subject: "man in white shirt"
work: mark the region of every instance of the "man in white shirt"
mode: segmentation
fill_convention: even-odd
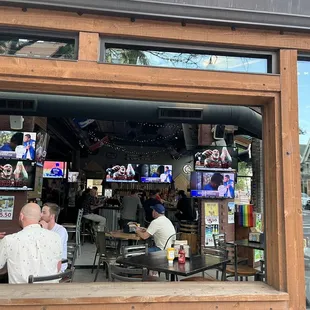
[[[62,248],[60,236],[56,233],[42,228],[39,224],[41,216],[41,211],[40,206],[34,203],[27,203],[22,209],[19,216],[20,225],[24,229],[17,233],[3,237],[3,234],[0,235],[1,240],[0,241],[0,270],[7,264],[9,283],[13,284],[22,283],[28,283],[28,279],[29,275],[38,276],[47,276],[56,274],[60,271],[62,254]]]
[[[62,244],[63,249],[62,252],[62,259],[66,260],[67,258],[67,249],[68,235],[67,231],[63,226],[56,223],[60,212],[60,208],[57,204],[53,203],[45,203],[43,206],[41,215],[41,219],[40,223],[43,228],[50,230],[57,233],[60,236]],[[61,271],[65,271],[67,268],[67,263],[63,263],[65,264],[62,264]]]
[[[154,219],[150,224],[147,230],[144,228],[137,228],[136,232],[138,236],[145,240],[153,236],[156,246],[149,248],[148,252],[153,252],[157,251],[164,250],[168,239],[176,233],[175,229],[172,223],[165,215],[165,207],[159,203],[155,205],[150,207],[153,209],[152,215]],[[173,241],[172,237],[167,244],[166,248],[170,247]]]

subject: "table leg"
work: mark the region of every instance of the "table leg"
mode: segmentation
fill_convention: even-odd
[[[226,281],[226,265],[228,264],[224,263],[222,265],[222,270],[221,281]]]
[[[170,279],[171,282],[174,282],[175,280],[175,275],[173,274],[171,274]]]

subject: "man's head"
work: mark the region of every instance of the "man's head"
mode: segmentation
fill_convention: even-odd
[[[58,168],[60,167],[60,164],[58,162],[54,165]]]
[[[43,206],[41,215],[41,219],[48,223],[56,223],[60,212],[60,208],[57,204],[53,203],[45,203]]]
[[[89,193],[92,197],[96,197],[97,193],[97,191],[96,190],[92,188]]]
[[[151,209],[153,209],[152,215],[154,219],[158,218],[160,216],[165,215],[165,207],[161,204],[157,204],[153,206],[151,206]]]
[[[150,197],[153,198],[156,196],[156,191],[152,190],[150,192]]]
[[[24,142],[27,142],[31,140],[31,135],[29,134],[25,134],[24,138]]]
[[[223,176],[219,173],[214,173],[211,178],[211,182],[210,182],[212,187],[217,188],[221,185],[223,184]]]
[[[22,209],[19,216],[19,222],[22,228],[24,228],[27,226],[34,224],[38,224],[41,218],[41,210],[39,205],[35,203],[27,203]]]
[[[131,190],[131,195],[133,196],[137,194],[137,190]]]
[[[15,151],[15,149],[18,145],[22,145],[23,143],[23,133],[17,132],[19,133],[16,133],[11,137],[10,142],[10,146],[13,151]]]
[[[187,197],[184,190],[180,190],[179,189],[178,194],[179,199],[184,198],[186,198]]]
[[[224,178],[224,182],[228,182],[230,180],[230,176],[229,175],[225,175]]]
[[[158,194],[158,196],[161,192],[161,190],[160,189],[156,189],[156,194]]]

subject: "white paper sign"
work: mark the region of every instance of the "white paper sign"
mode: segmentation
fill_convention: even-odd
[[[235,206],[235,203],[233,202],[229,202],[228,205],[228,224],[230,224],[234,223]]]
[[[15,197],[13,196],[0,196],[0,220],[11,220],[13,219],[14,203]]]

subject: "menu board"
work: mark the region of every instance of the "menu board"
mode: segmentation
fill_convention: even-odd
[[[13,218],[14,205],[15,197],[13,196],[0,196],[0,220],[12,220]]]

